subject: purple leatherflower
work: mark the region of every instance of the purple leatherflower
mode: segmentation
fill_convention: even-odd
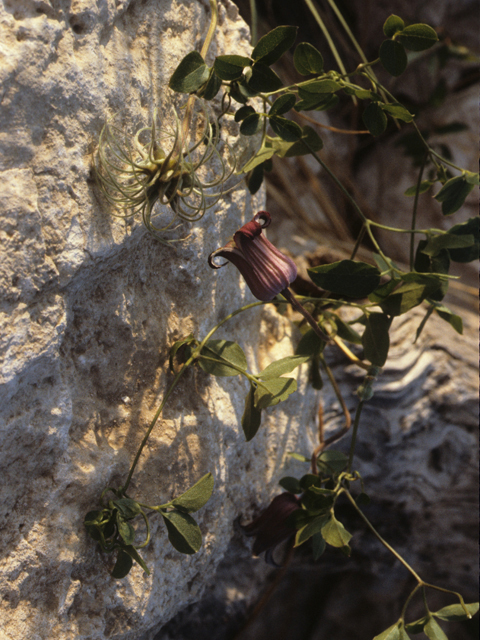
[[[261,301],[270,301],[278,294],[286,289],[295,279],[297,275],[297,269],[293,260],[283,254],[262,234],[262,230],[270,224],[271,218],[269,212],[261,211],[256,214],[252,220],[240,228],[226,245],[210,254],[209,259],[209,265],[213,268],[220,268],[226,264],[218,265],[214,263],[215,258],[220,257],[225,258],[234,264],[239,270],[254,296]]]
[[[275,497],[267,508],[262,512],[260,516],[247,525],[240,525],[245,535],[250,536],[255,536],[252,552],[255,556],[265,551],[265,560],[271,564],[276,564],[273,558],[273,551],[277,545],[295,535],[296,529],[290,517],[292,513],[301,510],[301,504],[299,499],[293,493],[285,492]]]

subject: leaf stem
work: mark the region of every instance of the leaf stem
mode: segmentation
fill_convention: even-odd
[[[313,317],[303,306],[296,298],[288,287],[280,292],[285,298],[298,312],[302,314],[318,337],[324,342],[329,342],[330,340],[329,336],[322,332],[317,323]]]
[[[420,585],[426,585],[420,577],[415,571],[393,547],[381,536],[358,506],[349,491],[345,489],[344,492],[347,497],[355,509],[375,536],[404,566],[414,577]]]
[[[120,489],[121,493],[125,495],[131,481],[132,476],[138,463],[139,459],[151,433],[167,401],[179,380],[187,368],[193,361],[193,357],[186,361],[175,377],[172,383],[168,389],[148,428],[136,454],[125,483]]]
[[[419,582],[417,584],[412,591],[408,597],[402,609],[401,615],[400,617],[400,621],[404,622],[405,618],[406,610],[411,600],[415,594],[421,587],[422,586]]]
[[[361,414],[363,407],[364,402],[362,399],[359,403],[356,410],[352,432],[352,437],[350,447],[348,465],[348,472],[351,472],[354,454],[356,442],[357,433]]]
[[[415,237],[415,231],[417,212],[418,202],[420,191],[420,187],[422,180],[423,174],[426,164],[428,153],[426,152],[423,159],[420,169],[417,181],[415,196],[412,215],[411,226],[410,249],[410,271],[413,271],[414,261]]]

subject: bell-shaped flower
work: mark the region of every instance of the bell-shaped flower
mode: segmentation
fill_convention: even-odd
[[[269,212],[261,211],[256,214],[252,220],[240,228],[226,245],[209,255],[209,265],[213,268],[220,268],[227,263],[218,265],[214,261],[217,257],[222,257],[233,263],[239,270],[254,296],[261,301],[270,301],[279,293],[286,289],[295,279],[297,275],[297,269],[295,263],[288,257],[283,254],[262,234],[262,230],[270,224],[271,218]]]
[[[299,499],[289,491],[276,496],[262,514],[248,525],[239,525],[246,536],[255,536],[255,539],[252,550],[254,555],[258,555],[265,551],[265,560],[270,564],[278,566],[273,557],[273,552],[276,546],[285,540],[292,539],[296,532],[296,529],[290,517],[293,513],[301,509],[301,504]]]

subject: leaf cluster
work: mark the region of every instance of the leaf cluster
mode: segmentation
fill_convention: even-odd
[[[345,471],[348,464],[348,457],[340,451],[330,449],[319,454],[316,460],[317,473],[307,473],[298,480],[293,477],[288,476],[281,479],[280,484],[283,488],[290,492],[301,496],[300,501],[302,509],[295,512],[290,516],[292,523],[297,530],[295,541],[295,547],[300,546],[311,539],[314,559],[318,559],[325,549],[327,544],[340,549],[345,555],[350,555],[351,551],[349,543],[352,536],[335,516],[335,504],[345,485],[360,478],[358,474],[351,474]],[[300,460],[309,461],[306,457],[296,454],[290,454]]]
[[[212,474],[208,473],[188,490],[168,503],[157,506],[144,505],[124,495],[121,489],[117,490],[110,488],[103,493],[114,492],[115,498],[107,501],[102,509],[88,512],[85,517],[84,523],[88,533],[100,546],[104,552],[117,552],[116,561],[111,576],[118,579],[124,578],[130,571],[135,561],[149,576],[150,572],[138,550],[146,546],[150,540],[150,528],[147,510],[160,513],[166,526],[170,542],[179,553],[192,554],[200,549],[202,542],[201,532],[195,520],[190,514],[204,506],[212,494],[214,481]],[[142,518],[146,527],[146,538],[141,544],[135,544],[137,532],[133,522],[138,516]]]
[[[465,605],[457,604],[449,605],[435,612],[428,611],[427,615],[413,622],[405,624],[404,620],[401,619],[377,636],[372,640],[407,640],[410,638],[409,634],[414,634],[423,633],[431,640],[447,640],[448,638],[446,634],[438,623],[437,619],[444,621],[460,621],[469,619],[478,612],[479,607],[479,603],[474,603]]]

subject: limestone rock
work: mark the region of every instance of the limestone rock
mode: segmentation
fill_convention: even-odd
[[[123,582],[110,578],[111,560],[99,554],[83,526],[84,513],[97,506],[102,489],[124,479],[137,447],[171,379],[168,369],[168,350],[175,340],[193,331],[199,338],[228,313],[253,299],[233,266],[216,275],[208,266],[206,257],[262,206],[264,196],[250,197],[243,184],[220,200],[198,223],[181,227],[188,239],[171,249],[149,237],[138,219],[124,220],[110,216],[91,177],[91,156],[105,120],[116,113],[130,130],[150,124],[154,107],[168,115],[183,99],[165,87],[182,56],[202,44],[209,22],[209,2],[173,0],[100,0],[6,0],[0,9],[1,151],[0,377],[1,448],[0,571],[2,639],[136,639],[200,596],[229,545],[234,518],[269,500],[284,469],[285,450],[310,448],[302,423],[314,426],[315,394],[301,392],[288,403],[288,413],[280,407],[266,411],[262,430],[253,442],[246,444],[239,424],[247,388],[239,378],[217,379],[198,371],[188,373],[171,398],[141,460],[132,488],[134,496],[157,505],[182,492],[209,470],[215,475],[215,496],[197,516],[205,538],[202,550],[192,557],[182,556],[169,545],[164,527],[153,517],[153,541],[143,554],[153,573],[149,578],[137,567]],[[272,358],[292,353],[291,325],[271,310],[263,313],[256,308],[240,316],[217,335],[237,340],[245,347],[252,370],[263,368]],[[227,52],[249,53],[248,30],[231,1],[226,0],[219,5],[219,27],[209,55]]]

